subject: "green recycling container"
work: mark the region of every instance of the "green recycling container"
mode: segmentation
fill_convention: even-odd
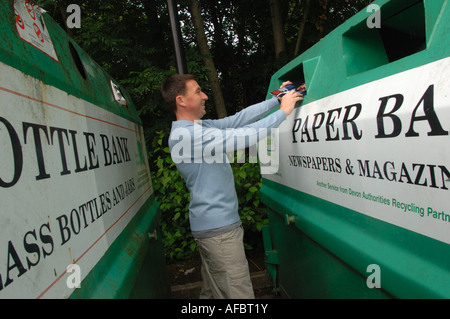
[[[283,67],[272,76],[268,93],[276,90],[283,81],[289,80],[298,85],[305,81],[307,93],[288,118],[270,138],[270,156],[260,157],[263,178],[262,199],[269,209],[269,224],[263,230],[268,269],[276,291],[287,298],[450,298],[450,154],[448,150],[450,143],[450,3],[446,0],[380,0],[374,2],[338,27],[312,47]]]
[[[142,125],[134,105],[126,91],[83,51],[43,10],[24,0],[0,0],[0,213],[0,298],[161,298],[170,295],[159,225],[160,213],[153,192]]]

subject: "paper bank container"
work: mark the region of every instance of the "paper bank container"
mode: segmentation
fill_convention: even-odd
[[[306,82],[307,95],[280,127],[278,137],[272,136],[270,160],[261,164],[263,178],[262,199],[269,208],[269,224],[264,230],[267,265],[276,289],[283,295],[292,298],[450,298],[450,154],[448,150],[450,139],[450,37],[450,7],[448,1],[412,1],[392,0],[374,2],[337,28],[312,47],[279,70],[273,75],[268,92],[275,91],[286,79],[296,83]]]

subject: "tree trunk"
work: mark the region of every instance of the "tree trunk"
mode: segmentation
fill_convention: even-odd
[[[66,10],[66,9],[61,1],[57,1],[56,4],[57,5],[59,9],[64,22],[64,25],[66,33],[70,36],[68,37],[74,38],[74,35],[72,29],[67,27],[67,20],[68,16]]]
[[[269,0],[271,15],[272,24],[274,40],[276,58],[278,59],[281,53],[286,51],[285,36],[284,36],[282,19],[281,14],[280,6],[279,4],[279,0]]]
[[[207,40],[204,29],[203,24],[203,20],[201,16],[201,12],[200,5],[198,0],[191,0],[191,12],[196,34],[197,44],[198,44],[200,53],[203,58],[204,62],[209,74],[208,77],[210,82],[215,104],[217,114],[218,118],[222,118],[227,116],[225,105],[221,89],[217,71],[210,52],[209,48],[207,44]]]
[[[311,0],[306,0],[306,4],[304,8],[303,17],[300,27],[298,35],[295,49],[294,56],[295,57],[300,53],[300,49],[303,37],[305,27],[308,17]]]

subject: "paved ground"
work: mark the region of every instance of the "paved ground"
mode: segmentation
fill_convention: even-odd
[[[280,297],[273,293],[273,287],[271,287],[269,278],[267,273],[264,269],[263,271],[253,272],[251,273],[251,277],[255,293],[255,299],[276,299]],[[200,280],[195,282],[178,285],[173,285],[171,288],[171,298],[176,299],[198,299],[201,289],[202,283]]]
[[[175,261],[168,265],[168,274],[172,292],[171,297],[174,299],[198,299],[201,290],[202,280],[200,272],[201,266],[201,259],[198,253],[194,253],[189,259]],[[266,271],[265,254],[264,249],[261,245],[257,245],[254,249],[246,251],[246,253],[256,298],[259,299],[266,299],[281,298],[274,294],[273,291],[272,281]]]

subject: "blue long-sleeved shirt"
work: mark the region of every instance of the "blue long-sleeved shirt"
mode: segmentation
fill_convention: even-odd
[[[272,99],[250,106],[232,116],[216,120],[203,120],[196,122],[181,120],[173,122],[169,140],[169,146],[172,158],[185,181],[191,196],[189,208],[189,214],[191,230],[195,237],[203,232],[218,234],[221,229],[240,222],[238,210],[238,200],[234,184],[234,179],[231,167],[226,158],[226,153],[251,146],[259,140],[269,134],[269,130],[263,130],[277,127],[287,118],[284,111],[278,110],[263,119],[259,119],[279,105],[277,98]]]

